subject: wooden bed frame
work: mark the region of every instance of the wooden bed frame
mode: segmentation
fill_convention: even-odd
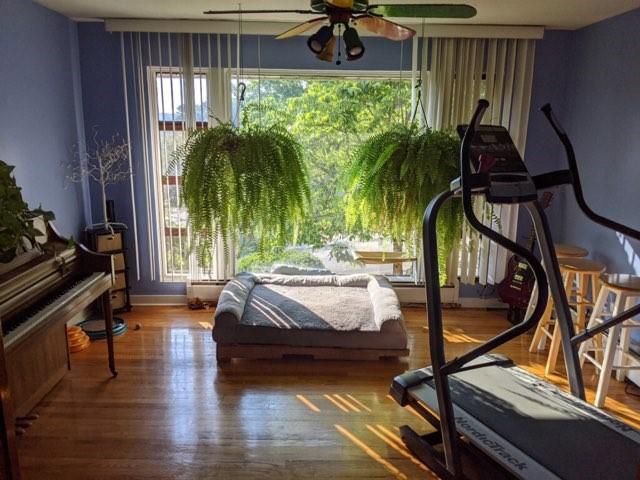
[[[232,358],[265,359],[279,359],[291,356],[328,360],[360,360],[373,361],[389,359],[395,359],[409,355],[409,349],[365,349],[330,347],[312,347],[277,345],[245,344],[218,344],[216,346],[216,357],[218,364],[229,363]]]

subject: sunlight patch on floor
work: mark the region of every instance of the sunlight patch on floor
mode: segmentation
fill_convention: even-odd
[[[407,480],[409,477],[401,471],[391,462],[382,457],[379,453],[348,430],[344,426],[337,424],[333,425],[341,434],[355,445],[357,446],[373,459],[384,467],[398,479]]]

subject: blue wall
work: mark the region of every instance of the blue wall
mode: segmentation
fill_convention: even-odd
[[[640,230],[640,189],[640,39],[640,8],[574,32],[548,32],[537,53],[533,104],[536,108],[548,101],[552,102],[557,115],[572,140],[576,153],[586,200],[597,212]],[[640,244],[595,224],[586,218],[579,209],[571,192],[565,188],[550,210],[552,229],[556,240],[583,246],[591,252],[591,256],[605,264],[610,272],[640,274]],[[540,113],[532,108],[527,149],[527,161],[532,171],[538,172],[538,165],[548,169],[567,168],[562,147]],[[640,336],[635,332],[634,341],[640,346]]]
[[[637,210],[639,196],[637,186],[640,179],[640,94],[638,87],[640,80],[640,8],[630,12],[573,32],[561,31],[547,31],[544,40],[537,45],[532,102],[526,154],[526,162],[533,173],[566,167],[564,150],[538,108],[543,104],[551,101],[555,112],[569,134],[575,148],[586,198],[596,211],[636,228],[640,228],[640,215]],[[561,188],[549,212],[551,224],[555,240],[585,246],[593,257],[605,263],[611,271],[640,274],[640,245],[592,223],[581,213],[570,190]],[[520,224],[522,236],[527,232],[529,223],[523,214]]]
[[[540,107],[546,103],[551,103],[561,121],[566,114],[566,85],[569,72],[568,67],[573,32],[567,31],[552,31],[546,31],[543,40],[537,42],[534,69],[534,74],[525,159],[528,167],[532,174],[539,174],[560,168],[563,152],[561,144],[555,140],[554,134],[546,119],[540,111]],[[547,210],[552,230],[556,237],[560,237],[560,227],[562,219],[562,199],[564,195],[564,189],[556,190],[551,206]],[[519,218],[519,238],[523,241],[529,234],[532,226],[529,215],[522,209]]]
[[[573,34],[567,83],[565,89],[566,99],[565,127],[574,144],[580,168],[585,197],[595,210],[640,230],[640,55],[640,8],[630,12],[583,29]],[[612,271],[640,274],[640,244],[623,238],[603,228],[596,227],[582,215],[572,197],[568,195],[563,203],[561,236],[564,241],[585,246]]]
[[[15,175],[18,183],[23,189],[23,196],[32,208],[41,205],[57,214],[56,224],[63,234],[79,237],[84,221],[82,190],[79,185],[71,185],[66,188],[65,171],[61,164],[70,160],[73,147],[79,143],[76,121],[76,108],[74,86],[74,73],[78,69],[73,54],[76,40],[76,25],[67,18],[35,4],[29,0],[0,0],[0,159],[16,166]]]

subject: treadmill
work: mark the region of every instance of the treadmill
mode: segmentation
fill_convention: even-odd
[[[640,232],[596,214],[585,202],[571,142],[547,104],[541,109],[565,147],[568,169],[531,177],[508,132],[504,127],[480,124],[490,103],[480,100],[469,126],[459,126],[458,131],[463,136],[460,155],[461,177],[453,181],[450,189],[434,198],[426,209],[423,224],[424,253],[431,366],[399,375],[393,381],[389,392],[401,406],[410,405],[435,427],[437,431],[421,435],[408,426],[401,427],[402,438],[407,447],[442,479],[483,478],[636,480],[640,479],[640,432],[586,402],[578,351],[581,343],[640,313],[640,304],[597,326],[576,334],[562,282],[548,221],[538,199],[538,191],[561,185],[571,185],[578,204],[587,217],[599,224],[640,241]],[[441,206],[454,196],[462,198],[464,213],[470,225],[483,235],[526,260],[534,273],[538,287],[538,295],[529,317],[481,345],[451,360],[445,358],[438,266],[436,220]],[[509,358],[489,352],[536,326],[546,307],[549,291],[555,302],[571,395],[518,367]],[[532,253],[481,223],[473,212],[473,196],[482,196],[491,204],[523,205],[532,216],[543,265]]]

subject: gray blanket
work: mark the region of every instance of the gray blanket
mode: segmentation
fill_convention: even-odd
[[[288,275],[241,273],[228,283],[221,294],[216,311],[216,321],[221,320],[226,323],[230,319],[239,325],[262,326],[284,329],[325,330],[344,331],[380,331],[386,321],[403,321],[399,302],[391,285],[384,277],[365,274],[347,275],[294,276]]]

